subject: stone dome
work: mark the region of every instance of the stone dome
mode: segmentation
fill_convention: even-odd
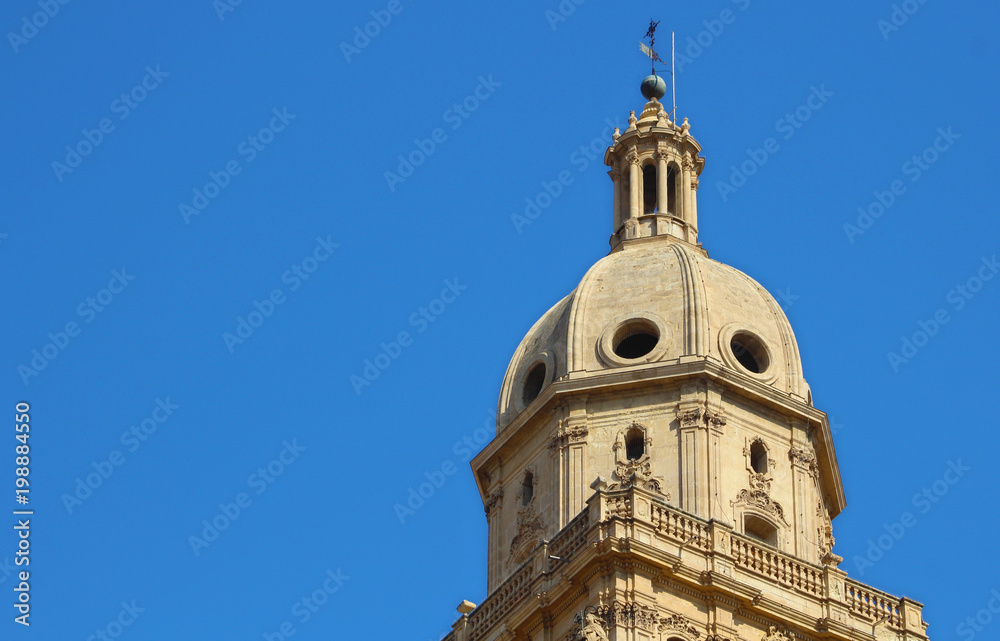
[[[508,367],[502,384],[497,416],[497,428],[499,433],[554,381],[604,376],[621,371],[706,360],[811,404],[808,385],[803,378],[798,347],[790,325],[779,304],[761,285],[739,270],[709,258],[704,249],[667,235],[624,243],[590,268],[577,287],[538,320],[520,343]]]

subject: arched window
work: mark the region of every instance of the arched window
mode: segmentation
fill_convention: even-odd
[[[676,216],[678,213],[676,203],[678,173],[675,167],[671,166],[668,170],[667,183],[667,208],[669,213]]]
[[[522,506],[527,506],[532,501],[534,494],[534,479],[533,474],[530,470],[526,471],[522,482],[521,495],[521,502]]]
[[[776,527],[766,520],[753,514],[746,514],[744,517],[744,533],[748,536],[773,547],[777,547],[778,540],[777,536],[778,532]]]
[[[643,214],[649,214],[656,212],[657,202],[657,170],[654,165],[650,164],[644,167],[642,173],[643,195]]]
[[[645,453],[645,435],[641,429],[634,427],[627,432],[625,437],[626,453],[627,459],[634,461],[640,459]]]
[[[762,442],[758,440],[752,443],[750,450],[750,458],[751,468],[757,473],[762,474],[766,474],[768,470],[768,464],[767,451]]]

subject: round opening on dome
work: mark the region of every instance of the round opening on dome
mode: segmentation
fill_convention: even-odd
[[[647,355],[655,348],[659,341],[659,331],[653,323],[641,320],[625,322],[615,334],[612,342],[614,354],[624,359],[637,359]]]
[[[537,398],[544,384],[546,375],[546,367],[544,363],[539,362],[532,366],[525,378],[524,386],[522,392],[522,403],[526,406]]]
[[[757,374],[767,371],[770,363],[767,350],[761,341],[755,336],[746,332],[736,332],[730,340],[730,348],[737,361],[748,371]]]

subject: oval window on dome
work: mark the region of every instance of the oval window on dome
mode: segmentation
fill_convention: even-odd
[[[546,376],[546,365],[540,362],[531,367],[525,379],[522,394],[522,402],[525,407],[537,398],[543,388]]]
[[[766,372],[770,364],[767,349],[757,337],[747,332],[735,332],[730,341],[730,348],[734,356],[741,366],[750,372],[756,374]]]
[[[627,321],[616,331],[612,343],[614,353],[622,359],[636,359],[648,355],[659,343],[659,331],[655,324],[644,320]]]

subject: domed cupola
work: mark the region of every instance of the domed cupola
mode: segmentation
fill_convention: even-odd
[[[647,103],[638,118],[633,111],[625,132],[615,131],[604,157],[613,183],[611,251],[588,270],[576,288],[535,322],[514,353],[502,383],[498,405],[496,438],[473,462],[490,527],[490,587],[496,587],[528,558],[529,552],[580,514],[592,493],[638,487],[699,518],[728,523],[739,531],[818,564],[831,547],[829,520],[843,508],[844,498],[827,417],[813,407],[795,336],[780,306],[764,288],[743,272],[710,258],[698,241],[697,188],[704,161],[687,119],[678,125],[661,103],[666,84],[654,76],[642,81]]]
[[[710,259],[697,240],[697,178],[704,166],[700,145],[691,135],[688,119],[678,128],[660,102],[666,85],[655,75],[643,80],[643,94],[649,99],[639,119],[632,112],[626,132],[616,132],[604,158],[614,185],[611,252],[588,271],[577,288],[546,313],[527,334],[516,351],[505,376],[498,407],[498,432],[528,407],[553,381],[607,376],[623,371],[703,360],[800,399],[809,399],[809,389],[802,377],[800,357],[792,329],[776,300],[752,278],[732,267]]]

